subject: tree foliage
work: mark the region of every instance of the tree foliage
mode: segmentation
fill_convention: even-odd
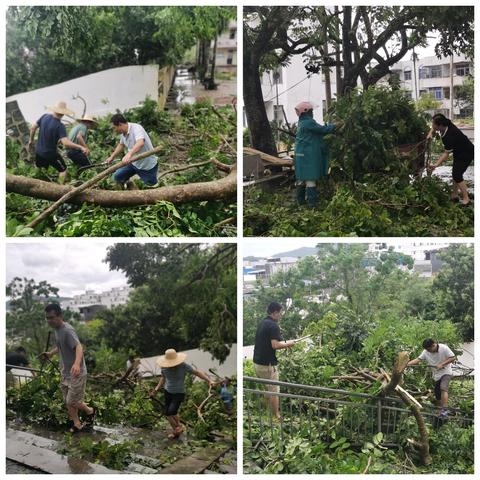
[[[145,356],[156,355],[171,347],[179,350],[201,348],[209,352],[222,362],[228,355],[232,344],[236,342],[236,244],[219,244],[213,247],[197,244],[117,244],[108,250],[106,259],[111,269],[121,270],[126,274],[130,284],[136,288],[127,305],[102,312],[101,317],[104,321],[101,335],[112,349],[133,349]]]
[[[435,292],[435,311],[439,318],[449,320],[457,326],[465,341],[473,341],[474,335],[474,252],[472,247],[461,244],[453,244],[448,248],[441,251],[439,257],[445,264],[435,278],[433,284],[433,288]]]
[[[66,204],[32,230],[24,227],[50,204],[46,201],[9,192],[7,196],[7,236],[122,236],[126,237],[141,236],[232,236],[236,230],[231,221],[236,215],[236,206],[233,198],[194,202],[177,206],[167,201],[161,201],[153,205],[123,208],[84,204],[80,207]],[[221,176],[212,159],[228,165],[236,163],[235,146],[235,110],[229,106],[219,107],[215,111],[207,100],[183,106],[179,116],[159,109],[157,103],[147,97],[141,106],[123,112],[128,121],[139,123],[146,129],[154,146],[161,144],[166,148],[158,155],[160,186],[170,186],[201,182],[213,181]],[[98,127],[90,133],[88,144],[91,150],[90,159],[92,163],[101,163],[110,155],[118,141],[118,137],[113,133],[109,116],[98,119]],[[20,159],[20,145],[12,139],[7,138],[7,165],[8,173],[49,181],[52,170],[38,169],[30,162]],[[65,159],[73,185],[90,179],[104,167],[95,168],[79,173],[69,160]],[[112,190],[112,179],[106,179],[97,184],[100,189]],[[187,167],[192,164],[200,166],[164,175],[168,171],[176,168]],[[140,181],[137,186],[140,190],[146,188]]]
[[[269,425],[262,403],[249,393],[245,393],[244,408],[249,410],[244,417],[244,464],[246,473],[382,473],[468,473],[473,471],[473,426],[451,421],[443,425],[430,418],[427,426],[430,438],[431,466],[422,466],[408,440],[416,434],[417,424],[408,414],[395,420],[394,424],[369,438],[368,433],[376,414],[351,405],[334,405],[332,392],[325,393],[304,389],[301,385],[318,386],[377,396],[381,390],[381,383],[366,381],[359,373],[390,371],[399,352],[407,351],[413,359],[421,353],[423,338],[433,338],[448,345],[458,354],[462,339],[461,325],[452,320],[452,315],[446,315],[452,294],[469,289],[473,264],[473,246],[453,245],[441,251],[442,260],[450,259],[434,279],[422,277],[412,271],[413,258],[391,250],[379,252],[369,251],[364,244],[321,244],[317,246],[317,255],[303,258],[290,270],[273,275],[267,284],[259,284],[251,296],[244,301],[244,344],[253,344],[256,322],[264,316],[263,310],[272,301],[279,301],[286,307],[284,316],[279,322],[285,339],[311,335],[307,341],[298,343],[291,349],[278,351],[280,381],[296,384],[296,388],[282,387],[282,394],[309,395],[304,399],[281,397],[282,424],[278,427]],[[415,395],[426,409],[434,409],[435,402],[431,374],[424,368],[411,368],[405,372],[402,388]],[[449,407],[472,418],[474,409],[473,378],[455,378],[450,385]],[[252,361],[244,361],[244,376],[255,376]],[[342,394],[341,400],[371,404],[372,400],[354,399]],[[466,308],[473,307],[473,297],[465,295]],[[458,284],[451,281],[453,270],[459,274]],[[309,402],[311,396],[324,398],[325,402]],[[450,454],[447,445],[458,447],[455,455]],[[365,436],[355,436],[365,428]],[[452,289],[444,293],[447,284]]]
[[[7,12],[7,95],[42,87],[106,69],[124,66],[156,63],[162,66],[180,62],[185,54],[198,40],[213,39],[218,29],[224,27],[227,20],[235,16],[234,7],[172,7],[122,6],[110,7],[34,6],[30,7],[10,7]]]
[[[44,307],[47,302],[52,301],[58,303],[58,289],[45,281],[38,282],[33,279],[16,277],[6,286],[6,295],[9,299],[8,303],[9,307],[7,311],[6,322],[7,337],[11,343],[20,342],[26,349],[28,354],[39,354],[45,350],[49,327],[45,319]],[[67,311],[64,316],[67,321],[79,318],[71,312]]]
[[[454,53],[463,53],[472,58],[473,46],[473,7],[361,6],[347,6],[331,8],[319,7],[262,7],[246,7],[244,17],[244,64],[252,78],[248,78],[244,85],[246,114],[252,136],[253,147],[272,154],[276,152],[265,111],[260,79],[262,68],[273,70],[280,65],[287,66],[293,55],[302,55],[307,74],[317,73],[326,68],[336,68],[337,97],[344,95],[356,87],[359,81],[364,89],[370,87],[391,72],[391,67],[417,46],[424,46],[431,31],[439,35],[434,49],[438,56],[449,56]]]

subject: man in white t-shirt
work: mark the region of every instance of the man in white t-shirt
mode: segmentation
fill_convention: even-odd
[[[426,362],[429,367],[431,367],[433,379],[435,382],[435,397],[440,403],[442,416],[448,416],[448,390],[450,381],[452,377],[452,363],[456,360],[456,356],[448,346],[444,344],[438,343],[432,339],[426,339],[423,343],[424,350],[417,358],[409,362],[408,366],[419,364],[422,361]]]
[[[111,155],[105,162],[111,163],[115,157],[123,153],[126,147],[128,153],[123,156],[122,161],[125,162],[131,159],[135,155],[154,149],[152,143],[146,131],[140,124],[128,122],[122,114],[114,114],[111,120],[114,131],[120,134],[120,141]],[[150,156],[126,165],[118,169],[113,176],[113,180],[120,185],[127,185],[130,178],[137,174],[148,187],[155,187],[159,184],[157,179],[158,165],[157,158],[154,154]]]

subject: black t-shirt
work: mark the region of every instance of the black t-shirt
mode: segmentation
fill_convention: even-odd
[[[472,160],[474,157],[474,146],[468,138],[459,128],[452,124],[447,128],[447,130],[442,138],[443,145],[447,151],[453,151],[453,155],[454,159],[463,160]]]
[[[255,364],[262,365],[277,365],[278,363],[275,350],[272,347],[271,342],[272,338],[279,341],[283,340],[281,334],[278,322],[267,316],[260,324],[257,329],[256,333],[253,360]]]
[[[6,355],[6,364],[8,365],[23,366],[28,366],[29,364],[28,360],[23,354],[16,352],[7,352]],[[7,367],[7,371],[9,371],[12,369]]]

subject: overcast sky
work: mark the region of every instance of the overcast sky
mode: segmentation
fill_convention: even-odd
[[[108,241],[103,242],[77,241],[65,241],[63,238],[61,243],[52,239],[47,243],[19,243],[6,245],[6,280],[8,284],[15,277],[33,278],[37,282],[45,280],[53,286],[59,288],[59,295],[69,297],[83,292],[88,289],[100,292],[108,290],[112,288],[127,285],[126,275],[118,271],[109,271],[108,265],[104,262],[107,246],[114,244]]]

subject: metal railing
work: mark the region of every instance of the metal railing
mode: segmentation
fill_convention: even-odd
[[[374,396],[369,394],[316,386],[297,384],[251,377],[244,377],[244,433],[251,442],[269,441],[282,442],[290,436],[298,433],[310,439],[334,440],[344,437],[350,444],[361,445],[366,441],[370,441],[375,433],[382,432],[384,445],[396,445],[401,442],[407,429],[411,431],[412,425],[416,425],[412,412],[403,403],[399,398]],[[463,427],[473,424],[473,417],[464,416],[459,409],[449,409],[448,421]],[[438,417],[439,409],[424,404],[422,414],[426,422],[436,427],[445,421]],[[274,419],[267,404],[269,397],[278,397],[281,419]],[[268,385],[281,387],[281,392],[272,392],[262,389]]]
[[[43,373],[41,370],[28,367],[7,364],[6,366],[7,370],[6,375],[6,379],[7,387],[19,386],[33,379],[35,375]]]

